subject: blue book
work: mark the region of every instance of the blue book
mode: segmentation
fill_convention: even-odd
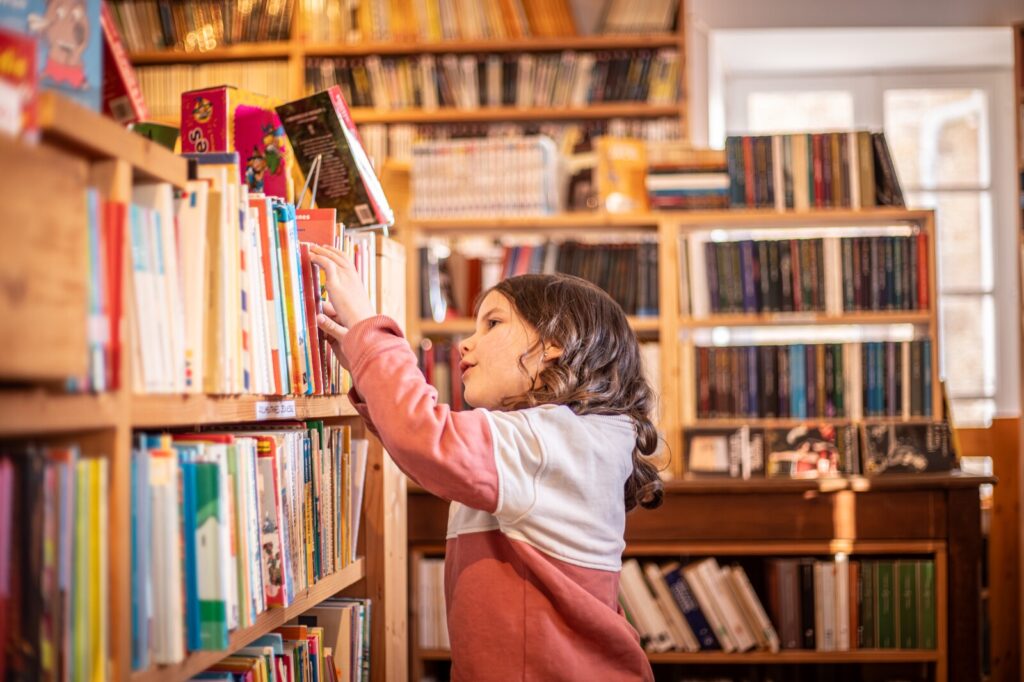
[[[102,45],[103,37],[100,22],[100,0],[30,0],[6,1],[0,2],[0,26],[36,38],[36,59],[39,84],[42,89],[54,90],[74,99],[94,111],[100,111],[103,81],[102,72]]]
[[[806,382],[806,347],[801,344],[796,344],[789,347],[790,393],[790,417],[802,419],[807,417]]]
[[[752,418],[758,418],[760,411],[760,394],[758,389],[759,383],[759,347],[755,346],[749,346],[745,349],[747,354],[747,401],[748,409],[746,415]]]
[[[185,613],[186,633],[186,644],[189,651],[202,650],[201,624],[198,589],[197,551],[194,541],[188,539],[195,538],[196,528],[196,478],[197,462],[184,460],[179,449],[179,462],[182,478],[182,535],[187,540],[183,542],[184,548]]]
[[[720,649],[720,645],[714,635],[711,627],[701,610],[684,577],[681,568],[676,567],[675,570],[667,570],[663,572],[665,580],[672,594],[698,641],[702,650],[711,650]]]
[[[144,670],[149,667],[150,651],[149,633],[152,614],[151,593],[151,545],[149,541],[151,529],[151,498],[149,488],[149,454],[144,442],[144,437],[140,435],[140,447],[133,450],[131,464],[132,494],[131,511],[131,569],[132,657],[132,670]]]
[[[740,253],[743,301],[743,313],[758,312],[757,303],[757,294],[755,286],[754,273],[754,242],[750,240],[746,240],[739,243]]]

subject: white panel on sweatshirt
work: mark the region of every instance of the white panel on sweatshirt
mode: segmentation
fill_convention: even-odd
[[[625,482],[632,472],[632,457],[636,436],[632,420],[627,416],[593,415],[577,416],[566,406],[547,405],[509,412],[485,412],[491,429],[499,487],[497,508],[494,515],[453,502],[449,513],[448,538],[468,533],[499,529],[510,539],[525,542],[556,559],[583,567],[614,571],[620,570],[624,539],[625,515],[623,498]]]

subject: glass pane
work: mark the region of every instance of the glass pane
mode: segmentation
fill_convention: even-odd
[[[941,368],[950,398],[963,397],[977,398],[994,396],[995,390],[994,361],[994,304],[992,295],[941,296],[940,315],[941,336],[940,343],[943,353]]]
[[[899,179],[904,188],[936,188],[954,186],[984,187],[989,184],[988,159],[987,96],[984,91],[972,89],[929,89],[925,90],[887,90],[884,95],[885,134],[896,166]]]
[[[950,405],[952,420],[956,428],[989,428],[995,412],[995,399],[950,399]]]
[[[938,238],[937,248],[938,258],[937,285],[940,292],[951,290],[985,292],[991,291],[993,286],[993,271],[991,241],[991,197],[989,192],[916,192],[907,194],[906,199],[909,206],[935,209]]]
[[[749,94],[747,102],[749,132],[753,134],[770,133],[801,132],[811,130],[851,129],[854,124],[854,110],[852,93],[845,91],[807,91],[803,92],[754,92]]]

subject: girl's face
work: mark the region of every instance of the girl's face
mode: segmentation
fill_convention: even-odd
[[[508,298],[493,290],[484,299],[479,308],[475,334],[459,343],[462,360],[459,368],[465,388],[465,399],[471,406],[493,410],[503,410],[505,399],[523,394],[533,387],[536,378],[547,363],[562,353],[551,345],[545,350],[535,345],[539,337],[536,329],[517,314]],[[520,360],[527,369],[524,373]]]

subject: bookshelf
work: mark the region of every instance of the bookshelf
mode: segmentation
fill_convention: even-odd
[[[108,680],[144,682],[185,680],[333,595],[373,598],[371,664],[373,680],[403,679],[407,664],[405,645],[405,482],[380,445],[366,432],[347,398],[340,396],[288,396],[132,395],[129,304],[123,307],[119,389],[98,393],[65,394],[64,380],[86,372],[87,344],[87,222],[83,196],[88,186],[97,189],[101,197],[129,202],[134,182],[155,180],[183,188],[187,177],[185,160],[58,95],[43,92],[40,102],[41,144],[33,146],[4,137],[0,141],[0,158],[17,170],[0,186],[0,197],[19,212],[4,224],[5,253],[0,263],[10,295],[3,297],[5,357],[0,372],[0,441],[11,446],[25,441],[59,447],[74,442],[84,459],[105,459],[108,497],[106,552],[100,551],[109,593]],[[289,607],[266,610],[249,626],[232,630],[226,651],[191,651],[180,664],[132,672],[131,465],[135,431],[254,423],[272,406],[284,403],[293,419],[352,425],[354,436],[370,438],[358,559],[296,594]],[[129,300],[131,277],[124,276],[121,296]],[[61,192],[61,201],[52,201],[55,186]]]
[[[549,54],[563,51],[619,53],[673,49],[678,51],[678,72],[681,86],[678,102],[665,105],[654,105],[643,102],[607,102],[578,107],[516,107],[442,108],[431,110],[416,108],[399,109],[350,107],[356,124],[445,124],[571,121],[597,121],[615,118],[636,119],[673,118],[680,123],[680,137],[685,138],[687,127],[685,75],[684,27],[685,5],[679,2],[675,30],[585,35],[544,36],[516,38],[430,40],[366,40],[332,43],[313,41],[310,25],[325,20],[304,2],[295,2],[289,40],[233,44],[205,50],[186,51],[182,49],[140,50],[129,53],[135,67],[204,65],[270,61],[286,65],[287,83],[276,91],[263,93],[284,101],[305,96],[310,86],[306,80],[307,60],[324,58],[355,59],[370,57],[386,57],[492,54],[496,55]],[[174,124],[176,116],[158,115],[162,122]]]
[[[927,665],[922,680],[977,680],[980,663],[979,600],[980,543],[977,486],[992,479],[955,473],[874,478],[850,477],[840,479],[769,481],[676,481],[667,483],[665,505],[655,512],[631,514],[627,519],[625,556],[643,559],[714,556],[723,559],[746,558],[848,555],[855,558],[893,557],[924,558],[935,562],[936,608],[936,649],[855,649],[848,651],[785,650],[776,653],[669,652],[648,654],[659,680],[671,665],[719,666],[725,676],[730,667],[763,664],[778,666],[860,665],[881,671],[887,666]],[[411,595],[415,595],[416,562],[427,556],[442,556],[448,504],[422,491],[412,491],[409,501],[409,537],[412,566]],[[444,650],[419,648],[414,626],[410,642],[413,681],[446,666],[451,654]],[[416,604],[413,596],[411,623],[416,623]]]

